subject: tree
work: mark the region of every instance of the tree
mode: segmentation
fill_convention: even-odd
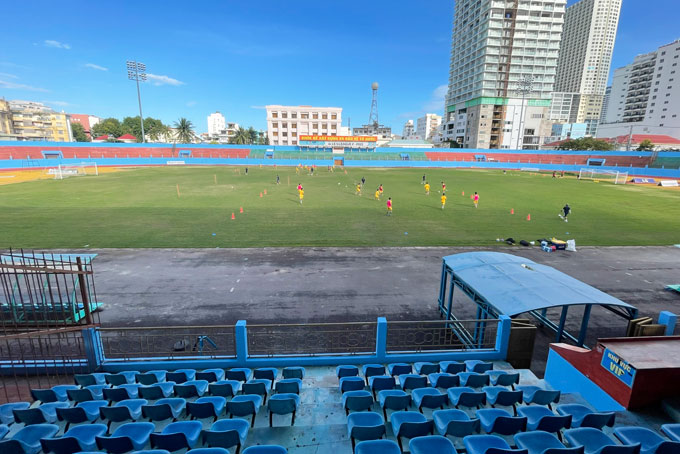
[[[249,144],[256,144],[259,138],[259,133],[251,126],[250,126],[247,131],[248,131],[249,139]]]
[[[651,151],[653,150],[655,146],[653,142],[652,141],[648,139],[643,139],[645,140],[641,141],[636,151]]]
[[[92,127],[92,136],[96,138],[97,137],[107,134],[116,137],[123,135],[121,122],[115,118],[106,118]]]
[[[614,146],[606,141],[588,137],[576,139],[569,139],[562,143],[558,148],[560,150],[570,150],[591,151],[595,150],[600,151],[610,151],[614,149]]]
[[[75,122],[71,122],[71,129],[73,137],[76,142],[90,142],[90,139],[85,132],[84,128],[81,123]]]
[[[146,131],[146,119],[145,122],[145,130],[147,134],[151,140],[156,141],[164,140],[167,141],[170,137],[170,130],[169,126],[165,125],[160,121],[156,124],[150,124],[150,130]]]
[[[234,136],[230,139],[230,143],[235,144],[252,144],[252,137],[247,129],[243,128],[244,127],[239,127]]]
[[[176,131],[175,136],[176,140],[180,143],[189,143],[193,142],[194,136],[193,125],[191,121],[181,117],[178,121],[174,122],[174,127]]]

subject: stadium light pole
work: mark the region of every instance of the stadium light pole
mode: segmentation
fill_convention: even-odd
[[[520,141],[523,141],[524,108],[525,98],[533,92],[533,76],[529,75],[525,75],[523,78],[518,81],[518,87],[517,91],[522,94],[522,100],[520,118],[519,130],[517,142],[517,150],[522,149]]]
[[[135,61],[126,61],[127,67],[128,79],[136,81],[140,118],[142,137],[142,143],[146,142],[145,141],[145,133],[144,129],[141,99],[140,88],[139,84],[140,78],[143,82],[147,80],[146,68],[145,64]]]

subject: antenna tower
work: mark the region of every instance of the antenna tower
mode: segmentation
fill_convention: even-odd
[[[379,124],[378,115],[378,103],[377,105],[378,90],[379,86],[377,82],[373,82],[372,85],[372,101],[370,115],[368,124],[373,126],[377,128]]]

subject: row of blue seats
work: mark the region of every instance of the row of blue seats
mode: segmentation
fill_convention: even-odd
[[[372,389],[376,386],[388,386],[392,383],[395,383],[395,377],[399,380],[403,388],[405,385],[409,389],[431,386],[435,388],[449,388],[459,386],[465,386],[474,388],[478,388],[489,385],[510,387],[514,389],[515,385],[519,384],[520,376],[519,372],[495,371],[488,371],[484,373],[470,372],[461,372],[454,374],[443,372],[437,372],[424,375],[420,374],[406,373],[390,375],[382,374],[372,374],[366,380],[358,376],[343,376],[339,378],[340,387],[342,392],[346,384],[355,387],[365,383]]]
[[[410,374],[414,372],[419,375],[427,375],[442,372],[451,374],[455,374],[463,372],[469,372],[484,373],[493,370],[493,363],[479,360],[467,360],[462,363],[457,361],[443,361],[439,363],[425,362],[417,362],[412,365],[407,363],[391,363],[386,366],[381,364],[367,364],[362,366],[361,371],[368,385],[369,377],[377,375],[386,375],[386,369],[390,376],[395,376],[405,374]],[[351,365],[341,365],[336,368],[336,374],[338,378],[353,376],[359,376],[359,367]]]

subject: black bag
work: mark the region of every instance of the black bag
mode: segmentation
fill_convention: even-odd
[[[525,240],[521,240],[520,243],[523,246],[529,246],[530,244],[529,242]]]
[[[515,244],[515,240],[512,238],[508,238],[504,241],[506,241],[506,243],[511,245]]]

